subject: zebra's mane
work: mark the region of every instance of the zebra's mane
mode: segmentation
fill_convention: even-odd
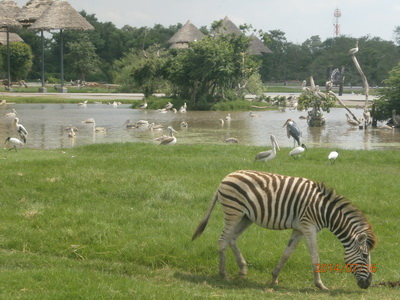
[[[358,225],[364,230],[367,235],[367,243],[370,250],[374,249],[376,245],[377,239],[374,233],[371,225],[368,221],[366,217],[359,208],[358,208],[343,196],[337,194],[334,189],[327,187],[324,183],[316,182],[317,187],[324,196],[328,201],[334,201],[338,204],[343,207],[342,211],[345,213],[351,213],[352,217],[358,220]]]

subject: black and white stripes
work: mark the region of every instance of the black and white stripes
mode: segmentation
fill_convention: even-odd
[[[363,214],[348,201],[323,185],[305,178],[285,176],[276,174],[242,170],[230,174],[223,179],[213,199],[209,209],[197,228],[192,239],[198,238],[205,228],[217,199],[221,203],[224,214],[224,228],[219,240],[220,256],[220,274],[226,278],[225,257],[226,247],[231,246],[239,266],[241,276],[247,273],[246,263],[236,244],[237,237],[249,226],[253,223],[266,228],[275,230],[294,229],[287,247],[280,261],[273,271],[272,283],[276,285],[279,272],[303,236],[307,242],[314,270],[314,284],[321,289],[326,289],[321,280],[317,267],[319,263],[319,257],[317,249],[316,235],[322,228],[329,228],[341,241],[345,249],[345,259],[347,264],[353,264],[370,265],[369,251],[374,247],[376,239],[371,227]],[[354,271],[359,287],[368,288],[371,282],[372,276],[369,270],[365,268]]]

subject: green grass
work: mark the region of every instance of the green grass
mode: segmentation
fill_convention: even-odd
[[[116,144],[92,145],[70,149],[44,150],[26,149],[2,152],[0,180],[2,184],[0,219],[0,299],[187,299],[191,298],[258,299],[270,298],[319,299],[327,295],[340,299],[396,299],[400,289],[378,286],[379,282],[399,281],[400,262],[397,258],[400,235],[399,217],[400,213],[398,180],[400,172],[400,151],[359,151],[341,150],[339,160],[331,166],[326,159],[330,149],[310,149],[297,161],[288,156],[289,149],[282,149],[275,160],[265,163],[255,163],[253,158],[263,147],[235,145],[177,145],[170,147],[146,144]],[[239,244],[249,264],[249,273],[246,279],[236,277],[238,270],[231,251],[228,251],[228,271],[232,278],[228,283],[218,277],[218,240],[223,224],[221,209],[217,206],[203,235],[191,243],[191,235],[209,205],[212,196],[223,177],[237,169],[252,169],[306,177],[323,182],[345,196],[365,213],[375,230],[378,240],[377,248],[372,253],[372,261],[377,267],[372,286],[367,290],[360,290],[352,274],[328,272],[322,274],[322,280],[331,291],[323,293],[314,287],[309,253],[303,240],[283,269],[278,287],[269,287],[272,269],[279,260],[291,231],[270,231],[253,225],[241,237]],[[321,263],[343,264],[343,247],[333,234],[323,229],[318,240]]]

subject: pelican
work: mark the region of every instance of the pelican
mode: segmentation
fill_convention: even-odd
[[[330,160],[332,164],[335,162],[339,155],[340,154],[336,151],[332,151],[328,156],[328,160]]]
[[[349,50],[348,56],[349,55],[355,55],[358,51],[359,50],[358,45],[358,39],[356,42],[356,47]]]
[[[186,128],[188,127],[188,123],[184,121],[183,120],[180,124],[181,127]]]
[[[78,128],[75,126],[70,125],[70,126],[65,127],[65,130],[68,131],[73,130],[74,132],[78,131]]]
[[[394,129],[395,127],[394,126],[390,126],[385,124],[378,127],[378,129],[395,130]]]
[[[186,101],[183,106],[180,107],[179,112],[184,113],[186,113],[187,106],[186,103]]]
[[[128,129],[131,128],[135,128],[137,127],[135,123],[130,123],[131,120],[129,118],[128,121],[127,119],[123,125],[124,126]]]
[[[73,138],[76,136],[75,132],[73,127],[71,127],[69,133],[68,132],[68,137]]]
[[[6,144],[9,143],[13,144],[13,147],[8,150],[16,149],[15,150],[17,151],[17,145],[21,146],[20,147],[25,143],[20,140],[16,138],[8,137],[5,141]]]
[[[254,113],[250,111],[250,115],[249,113],[250,117],[260,117],[260,115],[256,113]]]
[[[94,121],[95,123],[94,118],[87,118],[89,119],[85,119],[85,120],[81,122],[84,123],[94,123]]]
[[[87,102],[89,101],[86,100],[77,104],[79,105],[77,106],[82,107],[87,107]]]
[[[226,143],[238,143],[238,139],[237,139],[233,137],[228,137],[230,138],[227,138],[223,141]]]
[[[173,134],[174,133],[178,133],[171,127],[173,126],[170,126],[167,128],[169,133],[169,137],[161,141],[160,145],[172,145],[176,144],[177,139],[176,138]]]
[[[135,125],[137,125],[134,127],[138,128],[143,127],[149,127],[149,122],[146,120],[141,120],[137,121]]]
[[[229,112],[228,114],[225,118],[226,121],[231,121],[231,116]]]
[[[347,123],[353,126],[359,126],[360,124],[359,122],[355,120],[350,118],[350,117],[346,112],[347,122]]]
[[[17,129],[18,132],[20,136],[24,143],[26,143],[26,138],[28,135],[28,133],[24,126],[21,124],[19,124],[19,118],[14,118],[14,124]]]
[[[274,135],[272,135],[270,136],[272,145],[272,150],[264,151],[257,154],[255,158],[256,161],[268,161],[273,159],[276,155],[276,151],[277,149],[280,150],[279,146]]]
[[[219,119],[219,123],[222,125],[224,125],[224,120],[223,119]]]
[[[159,130],[157,131],[163,130],[163,125],[155,125],[155,123],[153,122],[149,124],[149,130],[153,131],[154,130]]]
[[[15,109],[12,109],[12,111],[8,113],[5,114],[5,117],[15,118],[17,115],[17,113]]]
[[[295,148],[289,152],[289,155],[293,157],[295,159],[297,159],[307,148],[303,143],[302,145]]]
[[[145,102],[138,107],[141,109],[146,109],[148,105],[146,101],[146,100],[143,101]]]
[[[170,110],[173,106],[174,105],[170,102],[169,102],[165,105],[164,109],[165,107],[165,110]]]
[[[102,132],[106,132],[107,130],[107,128],[103,127],[96,127],[96,123],[95,122],[91,123],[93,124],[93,132],[99,133]]]
[[[297,140],[297,142],[300,147],[301,132],[299,128],[296,123],[292,119],[288,119],[285,123],[283,127],[285,127],[286,125],[287,135],[288,138],[293,137],[294,139],[294,145]]]

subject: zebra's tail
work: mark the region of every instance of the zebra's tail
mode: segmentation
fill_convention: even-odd
[[[196,229],[192,237],[192,241],[199,237],[203,232],[207,225],[209,218],[210,217],[216,202],[217,202],[218,198],[218,190],[214,195],[214,196],[209,207],[209,208],[201,221],[196,228]]]

